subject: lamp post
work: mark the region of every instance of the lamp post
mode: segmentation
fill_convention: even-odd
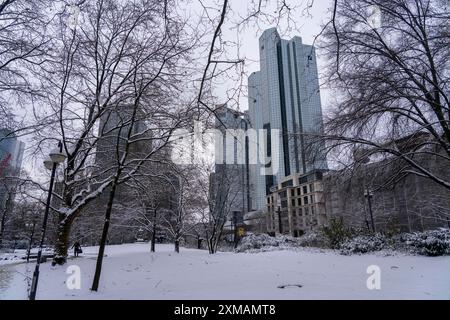
[[[283,234],[282,220],[281,215],[281,201],[280,194],[278,194],[277,199],[277,213],[278,217],[279,231],[280,234]]]
[[[35,231],[35,229],[37,221],[37,213],[32,211],[27,211],[29,212],[32,219],[32,220],[31,224],[29,221],[26,225],[27,229],[30,229],[30,235],[27,253],[27,257],[26,260],[28,264],[30,258],[31,250],[33,243]]]
[[[372,200],[373,194],[372,192],[368,187],[365,193],[365,196],[368,200],[369,213],[370,215],[372,231],[375,232],[375,227],[373,215],[372,208],[372,203],[371,198]]]
[[[51,170],[51,176],[49,189],[43,221],[41,234],[41,238],[38,251],[37,260],[33,276],[30,292],[29,299],[31,300],[35,300],[37,289],[38,282],[39,278],[39,269],[42,255],[43,243],[44,245],[46,231],[52,193],[56,170],[58,165],[66,160],[66,155],[63,153],[61,140],[57,148],[51,151],[49,155],[44,161],[44,165],[47,169]]]

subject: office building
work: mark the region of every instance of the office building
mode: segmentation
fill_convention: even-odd
[[[315,169],[323,170],[328,169],[322,143],[312,143],[312,139],[323,132],[323,124],[316,57],[314,47],[302,43],[302,39],[296,36],[289,40],[282,39],[274,27],[263,32],[259,40],[260,64],[260,70],[251,74],[248,80],[250,126],[255,129],[265,129],[263,141],[258,136],[258,149],[264,153],[259,155],[258,164],[250,166],[251,180],[254,184],[253,209],[264,209],[266,196],[270,193],[270,187],[277,184],[285,177],[295,174],[305,174]],[[262,175],[261,168],[265,171]]]

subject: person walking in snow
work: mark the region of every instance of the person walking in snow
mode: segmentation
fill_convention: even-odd
[[[74,256],[77,257],[78,257],[79,254],[83,252],[82,251],[80,243],[77,241],[73,244],[72,248],[74,248]]]

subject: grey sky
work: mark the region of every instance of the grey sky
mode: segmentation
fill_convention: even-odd
[[[331,17],[330,8],[332,5],[332,0],[316,0],[308,13],[304,9],[306,6],[306,1],[299,1],[301,8],[292,14],[291,18],[295,20],[296,26],[290,25],[290,29],[285,18],[281,19],[278,31],[283,38],[289,39],[297,35],[301,37],[304,43],[308,44],[312,44],[316,35],[320,33],[322,25],[328,21]],[[246,58],[246,66],[245,70],[248,75],[255,71],[259,70],[259,47],[258,42],[263,30],[275,26],[262,20],[257,27],[254,23],[250,23],[239,35],[239,40],[241,44],[240,51],[240,55]],[[237,36],[236,30],[232,28],[234,24],[239,18],[236,14],[245,15],[249,1],[231,0],[231,9],[234,13],[228,17],[228,22],[224,25],[223,32],[225,38],[235,42]],[[330,102],[330,96],[325,88],[321,88],[322,107],[325,111]],[[317,52],[318,60],[319,78],[323,73],[326,62],[318,50]],[[239,108],[245,111],[248,107],[246,98],[241,98]],[[247,86],[247,80],[245,76],[243,84]]]

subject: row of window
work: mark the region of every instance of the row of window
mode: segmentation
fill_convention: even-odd
[[[292,211],[294,215],[303,216],[313,215],[317,212],[315,212],[315,208],[312,204],[311,206],[302,207],[302,208],[295,209]],[[272,212],[272,218],[274,219],[278,219],[277,214],[278,214],[276,210],[275,211],[273,207],[270,208],[273,210],[269,210]],[[284,212],[286,211],[281,211]],[[285,214],[287,213],[282,213]]]
[[[305,185],[301,187],[296,188],[292,188],[290,189],[290,193],[291,197],[293,197],[307,194],[313,192],[314,192],[314,184],[308,184],[310,185]],[[310,198],[311,202],[308,201],[308,197],[304,197],[304,204],[313,203],[315,198],[311,194]],[[287,197],[287,190],[284,190],[279,193],[279,197],[283,199]],[[269,204],[274,202],[274,200],[273,196],[269,196],[271,197],[267,197],[267,203]],[[300,202],[298,204],[300,207]],[[294,205],[296,204],[291,204]]]
[[[315,199],[313,194],[309,196],[306,196],[302,198],[292,199],[291,200],[291,205],[295,207],[296,206],[300,206],[304,205],[313,204]],[[303,202],[302,200],[303,198]]]

